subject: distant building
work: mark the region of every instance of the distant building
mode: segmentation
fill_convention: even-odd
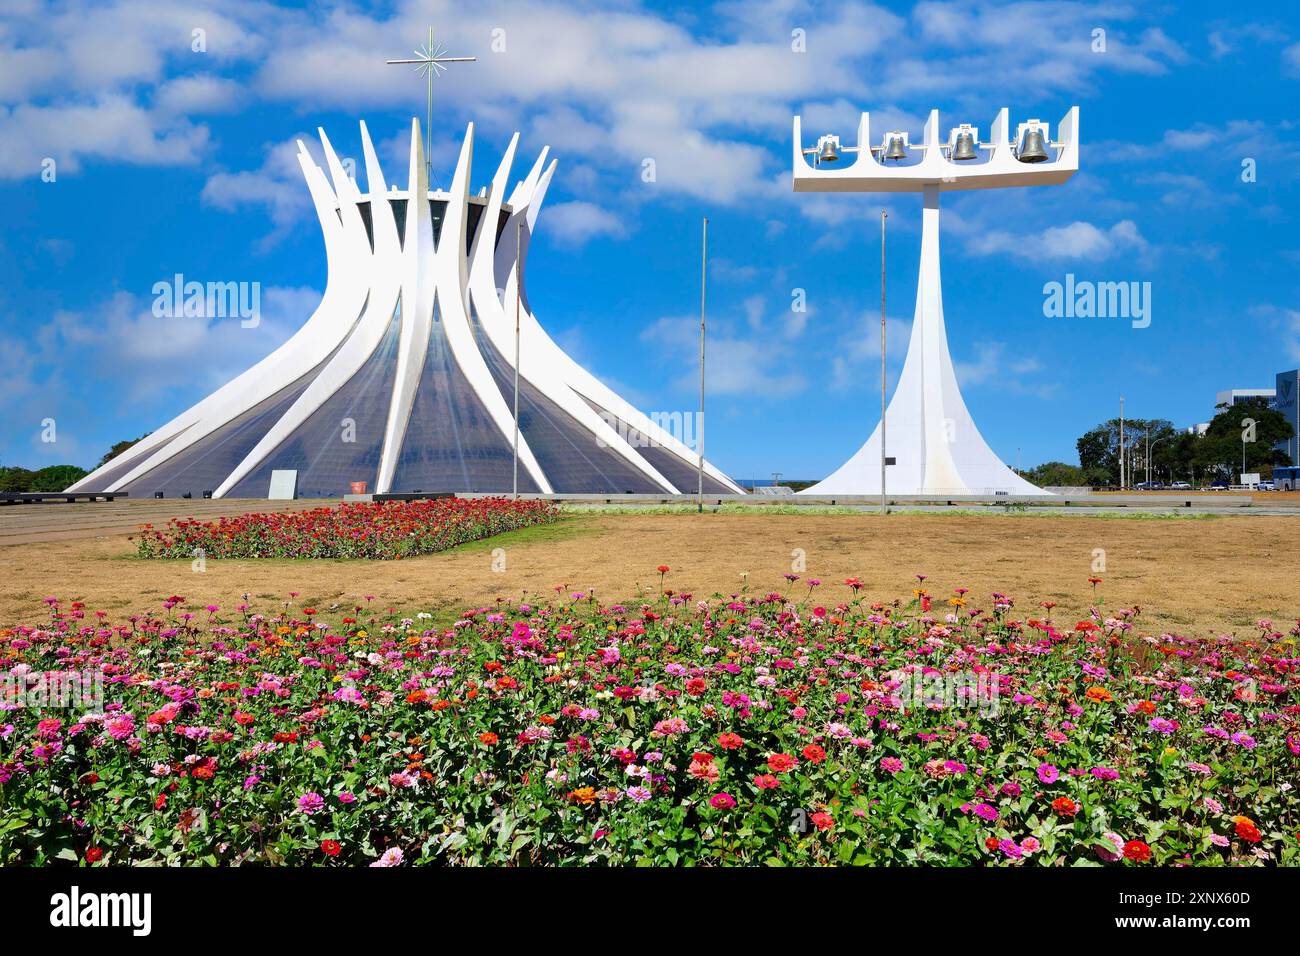
[[[1258,398],[1266,398],[1271,406],[1276,396],[1276,388],[1246,388],[1244,389],[1233,389],[1216,392],[1215,408],[1230,407],[1242,402]]]
[[[1292,465],[1300,464],[1300,402],[1297,397],[1300,393],[1300,368],[1276,374],[1275,400],[1272,406],[1283,415],[1293,428],[1293,437],[1287,441],[1278,443],[1276,447],[1286,452]]]
[[[1210,426],[1210,422],[1202,422],[1186,428],[1186,434],[1193,435],[1199,437],[1206,434]]]

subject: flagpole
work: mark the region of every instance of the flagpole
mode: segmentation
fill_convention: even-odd
[[[886,478],[886,415],[887,411],[886,394],[886,304],[885,283],[886,279],[885,262],[885,221],[887,217],[886,211],[882,209],[881,214],[881,319],[880,323],[881,353],[881,463],[881,496],[880,507],[882,515],[887,513]]]
[[[705,371],[706,298],[707,270],[707,234],[708,218],[704,216],[702,230],[701,296],[700,345],[700,364],[699,413],[697,424],[698,456],[697,467],[697,512],[702,513],[703,472],[704,460],[704,431]]]
[[[522,248],[522,232],[523,216],[517,219],[516,254],[516,266],[515,270],[516,290],[514,385],[513,412],[514,423],[513,442],[513,497],[518,500],[518,482],[519,408],[520,355],[521,270]]]

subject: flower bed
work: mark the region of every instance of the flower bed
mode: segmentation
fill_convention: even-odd
[[[544,501],[493,498],[447,498],[369,503],[354,503],[290,513],[252,513],[205,522],[189,519],[172,519],[162,531],[145,524],[138,540],[138,555],[148,558],[192,558],[198,553],[210,558],[349,558],[394,559],[435,552],[514,529],[559,520],[559,509]]]
[[[265,617],[245,607],[226,617],[214,607],[187,613],[179,596],[162,612],[119,621],[53,602],[49,623],[0,632],[0,673],[13,683],[56,668],[103,675],[105,703],[89,711],[7,707],[0,715],[0,865],[49,862],[374,865],[410,863],[573,864],[586,863],[1112,865],[1296,864],[1300,859],[1300,729],[1296,643],[1266,622],[1249,638],[1138,637],[1136,610],[1070,623],[1052,621],[1050,604],[1022,616],[1002,594],[976,601],[960,591],[941,611],[923,590],[908,603],[871,604],[851,578],[841,604],[825,607],[773,594],[703,602],[669,592],[640,607],[598,606],[582,594],[551,608],[508,605],[471,611],[445,630],[361,608],[327,621],[310,608]]]

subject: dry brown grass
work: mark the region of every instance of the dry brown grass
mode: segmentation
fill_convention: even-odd
[[[83,600],[89,608],[121,613],[155,608],[171,594],[229,609],[247,592],[264,608],[299,592],[296,602],[348,606],[371,594],[381,606],[446,612],[522,596],[553,598],[553,587],[594,592],[602,598],[628,600],[658,590],[657,564],[671,566],[666,586],[695,595],[772,590],[802,596],[807,586],[785,582],[796,548],[807,555],[802,579],[821,578],[816,600],[829,604],[847,597],[844,577],[860,577],[871,598],[909,597],[920,573],[932,595],[945,598],[956,586],[971,588],[970,606],[986,606],[990,591],[1007,593],[1027,615],[1042,601],[1058,602],[1057,618],[1085,613],[1094,597],[1089,583],[1094,549],[1105,549],[1107,568],[1097,592],[1109,609],[1141,605],[1143,630],[1187,633],[1250,632],[1257,617],[1284,623],[1300,616],[1300,578],[1293,570],[1299,526],[1293,518],[1252,515],[1188,519],[1021,515],[875,514],[586,514],[440,554],[399,562],[208,561],[204,573],[194,573],[189,561],[147,561],[135,558],[128,535],[137,518],[247,510],[248,502],[135,502],[114,515],[102,506],[48,506],[68,509],[0,516],[0,625],[41,620],[44,596]],[[505,547],[506,571],[492,571],[492,547]]]

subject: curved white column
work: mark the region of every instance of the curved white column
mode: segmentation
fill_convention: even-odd
[[[364,277],[346,266],[360,251],[355,239],[349,237],[333,207],[334,196],[320,169],[313,162],[301,141],[298,156],[317,213],[325,243],[328,270],[326,287],[322,299],[311,317],[294,335],[261,361],[69,489],[92,485],[99,475],[133,460],[137,464],[114,481],[106,490],[118,490],[190,446],[317,367],[358,321],[368,290]]]
[[[514,275],[522,268],[539,209],[556,167],[546,149],[511,194],[510,218],[498,243],[497,225],[518,140],[516,135],[494,177],[488,197],[471,201],[485,207],[471,249],[466,250],[474,128],[468,127],[449,191],[435,196],[446,201],[440,237],[435,243],[422,136],[418,120],[413,121],[407,191],[389,190],[365,124],[359,124],[369,191],[363,194],[347,172],[324,131],[320,130],[325,170],[313,162],[301,141],[298,154],[325,241],[329,276],[321,303],[308,322],[269,356],[73,487],[87,487],[110,471],[121,474],[107,490],[122,489],[306,375],[317,373],[213,491],[220,498],[274,458],[282,445],[368,364],[397,320],[399,324],[391,393],[374,398],[387,403],[380,437],[380,451],[375,491],[391,490],[434,334],[445,335],[447,349],[478,403],[508,446],[514,437],[513,413],[481,350],[469,307],[474,305],[484,336],[514,368]],[[677,490],[588,400],[693,464],[693,453],[585,371],[554,343],[527,306],[526,290],[520,290],[524,304],[520,314],[521,378],[570,416],[599,445],[606,446],[663,493]],[[519,436],[519,461],[525,473],[544,494],[554,489],[524,435]],[[405,232],[399,236],[391,199],[406,200]],[[716,467],[706,465],[709,476],[740,492]],[[523,247],[516,242],[515,223],[522,223]],[[362,206],[369,209],[369,235]]]
[[[488,224],[495,224],[501,209],[505,187],[518,140],[516,133],[489,188],[488,202],[471,252],[470,295],[481,326],[492,344],[513,370],[515,354],[514,327],[516,270],[510,270],[503,298],[499,298],[494,284],[496,252],[509,241],[513,250],[523,210],[514,210],[507,219],[499,247],[494,251],[496,231],[487,229]],[[667,493],[678,494],[678,490],[623,437],[572,390],[563,377],[564,363],[557,361],[553,344],[533,318],[525,313],[521,303],[519,313],[520,335],[520,378],[536,387],[592,435],[593,443],[609,449]],[[524,208],[531,216],[528,226],[535,220],[537,206],[531,202]],[[544,176],[548,180],[556,166],[553,162]]]

